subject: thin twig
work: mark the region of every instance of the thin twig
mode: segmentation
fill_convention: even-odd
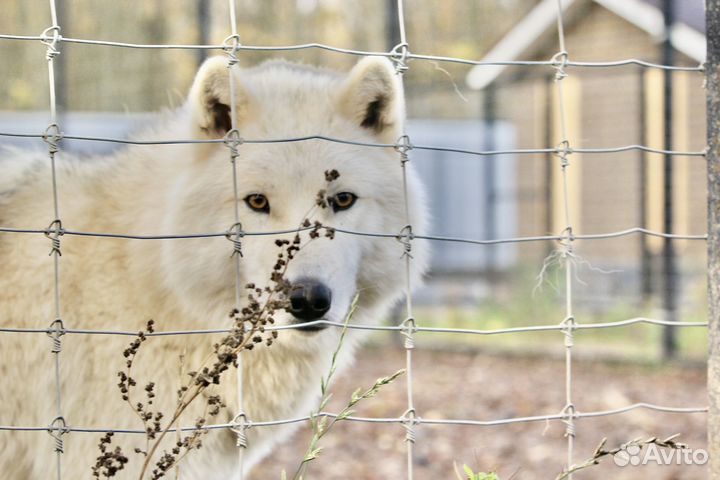
[[[645,446],[653,444],[661,448],[676,449],[686,449],[687,445],[674,441],[681,434],[675,434],[663,440],[652,437],[644,440],[640,439],[635,439],[609,450],[604,449],[607,439],[603,438],[593,454],[593,456],[578,464],[573,465],[569,468],[558,475],[554,480],[564,480],[574,473],[591,467],[599,464],[601,459],[608,456],[613,456],[628,449],[628,447],[635,446],[642,449]]]

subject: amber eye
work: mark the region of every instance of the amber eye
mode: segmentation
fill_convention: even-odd
[[[354,194],[349,192],[340,192],[335,195],[330,199],[332,207],[335,212],[348,209],[353,206],[358,197]]]
[[[270,209],[269,201],[265,195],[261,194],[251,194],[244,199],[249,208],[257,212],[265,213],[269,213]]]

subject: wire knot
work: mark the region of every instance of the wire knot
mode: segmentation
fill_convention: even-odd
[[[242,410],[232,420],[230,430],[237,435],[236,441],[236,445],[238,448],[242,448],[246,449],[248,446],[248,442],[247,435],[246,431],[253,425],[247,418],[246,414]]]
[[[41,39],[41,43],[47,47],[46,52],[46,61],[52,61],[61,52],[57,49],[57,45],[62,38],[60,34],[61,30],[59,25],[54,25],[47,28],[40,35]]]
[[[64,442],[62,436],[70,431],[67,425],[65,420],[63,416],[58,416],[51,422],[48,428],[48,433],[52,436],[55,441],[55,452],[64,453]]]
[[[552,66],[556,69],[555,80],[560,81],[567,77],[568,75],[565,69],[568,65],[569,57],[568,52],[564,51],[560,51],[554,55],[551,59]]]
[[[561,168],[565,169],[565,168],[569,166],[569,160],[568,156],[572,154],[574,150],[570,146],[569,142],[566,138],[558,144],[555,148],[555,153],[561,160]]]
[[[562,409],[561,413],[562,417],[561,421],[566,427],[565,437],[575,437],[576,431],[574,420],[576,416],[576,410],[574,404],[569,403]]]
[[[44,234],[47,238],[51,240],[52,248],[49,255],[55,254],[59,256],[63,256],[60,249],[60,238],[64,233],[61,220],[56,219],[51,222],[49,226],[45,229]]]
[[[228,56],[228,68],[232,67],[238,63],[237,52],[241,44],[239,34],[234,34],[225,38],[222,43],[222,48]]]
[[[46,333],[52,340],[52,353],[60,353],[62,349],[62,343],[60,337],[65,334],[65,330],[63,322],[59,317],[51,323],[46,332]]]
[[[400,418],[400,421],[406,432],[405,442],[416,443],[416,436],[414,426],[420,424],[420,418],[416,414],[415,409],[411,407],[406,410]]]
[[[404,338],[404,348],[409,350],[414,348],[414,335],[417,331],[416,320],[412,317],[407,317],[401,324],[401,333]]]
[[[240,135],[239,131],[236,129],[232,129],[227,132],[223,138],[223,141],[230,151],[231,156],[231,160],[233,163],[239,155],[238,147],[242,145],[244,141]]]
[[[574,344],[574,338],[573,333],[577,326],[574,316],[567,316],[560,324],[562,328],[562,332],[565,337],[565,346],[570,349]]]
[[[238,63],[237,53],[240,48],[240,35],[236,34],[231,35],[227,36],[223,41],[222,46],[223,51],[227,54],[228,58],[228,68],[230,68]]]
[[[573,231],[572,226],[567,226],[561,233],[562,240],[558,241],[562,247],[561,254],[562,252],[563,257],[573,256],[573,247],[572,243],[574,242],[575,238]]]
[[[409,55],[409,46],[407,42],[397,44],[392,50],[391,49],[389,58],[395,65],[396,74],[403,75],[409,68],[407,64],[407,60]]]
[[[403,245],[403,252],[402,257],[406,256],[412,259],[413,258],[411,253],[412,249],[412,243],[411,243],[414,238],[411,225],[407,225],[402,228],[400,232],[395,238],[399,242]]]
[[[48,150],[51,155],[57,153],[59,150],[58,146],[58,142],[62,139],[62,135],[59,129],[59,126],[55,123],[51,123],[45,130],[42,136],[43,141],[48,145]]]
[[[242,225],[239,221],[233,225],[228,230],[225,235],[226,238],[233,243],[233,253],[231,257],[237,254],[241,257],[243,257],[241,240],[245,234],[242,229]]]
[[[403,135],[399,137],[394,146],[394,149],[399,153],[401,157],[401,161],[404,163],[409,160],[408,153],[410,151],[413,149],[413,146],[408,135]]]

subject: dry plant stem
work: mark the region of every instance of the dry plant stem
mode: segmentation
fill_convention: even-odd
[[[142,421],[146,431],[147,431],[147,423],[145,419],[132,403],[132,399],[130,397],[130,392],[129,390],[126,397],[126,401],[131,409],[138,417]],[[131,375],[132,367],[132,363],[134,360],[136,355],[134,352],[129,359],[129,362],[126,370],[126,374],[128,379],[132,378]],[[147,452],[149,445],[149,437],[146,436],[146,441],[145,452]]]
[[[639,439],[635,439],[609,450],[605,450],[605,446],[607,439],[603,438],[592,456],[581,463],[573,465],[563,472],[558,475],[554,480],[563,480],[567,478],[572,474],[599,464],[602,458],[608,456],[613,456],[619,452],[627,450],[628,447],[633,446],[642,447],[653,444],[661,448],[676,449],[684,449],[688,447],[684,444],[674,441],[680,434],[675,434],[663,440],[652,437],[645,440]]]
[[[462,474],[459,472],[457,462],[453,461],[453,469],[456,476],[458,480],[464,480]]]
[[[332,429],[337,422],[345,420],[353,413],[353,407],[363,400],[375,396],[380,388],[392,382],[401,375],[405,373],[404,369],[400,370],[389,376],[380,378],[367,390],[357,389],[352,395],[350,400],[340,413],[331,420],[328,425],[327,421],[328,417],[320,415],[332,396],[327,391],[329,384],[337,369],[337,358],[341,348],[347,331],[347,327],[357,307],[358,295],[356,295],[346,316],[337,347],[332,356],[330,368],[326,377],[321,378],[321,390],[322,398],[316,411],[311,414],[311,423],[313,435],[302,461],[293,476],[293,480],[302,480],[309,463],[317,457],[322,449],[317,444],[323,436]]]
[[[337,358],[347,332],[347,326],[353,315],[357,307],[358,295],[356,294],[352,302],[349,310],[346,316],[337,346],[332,356],[330,369],[326,377],[321,379],[321,392],[322,398],[318,408],[318,413],[322,410],[327,403],[330,397],[327,393],[327,387],[336,370],[337,362]],[[293,476],[293,480],[299,479],[305,471],[308,458],[315,449],[318,440],[317,435],[313,435],[313,437],[301,463]],[[310,421],[317,422],[317,416]]]
[[[193,387],[186,390],[178,402],[178,405],[166,427],[159,433],[155,441],[147,451],[138,480],[142,480],[147,472],[150,462],[160,445],[166,434],[170,431],[181,416],[189,406],[207,387],[196,384]],[[253,327],[248,331],[244,333],[244,339],[242,343],[232,350],[232,354],[238,354],[246,348],[253,338],[261,329],[254,323]],[[269,293],[269,295],[261,309],[256,315],[259,318],[268,313],[268,309],[275,299],[275,289]],[[195,380],[199,374],[216,354],[212,353],[206,356],[196,374],[192,377],[191,382]],[[280,272],[280,277],[284,278],[290,262],[285,262]],[[303,248],[315,239],[312,236],[306,243],[299,246],[299,249]],[[323,226],[316,222],[314,231],[320,230]],[[310,222],[306,220],[303,226]]]
[[[303,480],[302,474],[306,471],[309,462],[316,459],[322,449],[316,446],[319,441],[337,422],[345,420],[354,413],[353,408],[361,401],[375,396],[381,388],[393,382],[399,377],[405,373],[405,369],[400,369],[393,374],[385,377],[379,378],[372,386],[365,390],[359,389],[352,394],[350,402],[345,406],[341,412],[336,415],[327,426],[326,423],[328,417],[319,415],[319,411],[314,414],[311,419],[314,431],[313,437],[305,456],[292,480]],[[328,395],[323,403],[330,399]]]
[[[183,393],[171,418],[166,427],[160,432],[152,446],[147,449],[144,462],[138,479],[143,480],[151,461],[165,436],[173,427],[185,411],[195,399],[203,393],[207,387],[200,384],[194,384],[193,387],[189,388]],[[255,327],[245,334],[244,341],[232,352],[237,354],[244,349],[257,331],[257,327]],[[191,383],[195,381],[200,372],[207,366],[214,355],[214,352],[207,355],[202,362],[200,367],[191,378]],[[270,294],[261,311],[261,314],[266,312],[269,302],[273,299],[273,295]]]
[[[179,377],[179,384],[181,388],[183,384],[183,380],[185,372],[184,363],[187,352],[187,349],[184,347],[182,352],[179,356],[179,366],[178,371]],[[175,480],[179,480],[180,476],[179,461],[175,464]],[[181,443],[181,433],[179,427],[176,431],[176,443]]]
[[[142,468],[141,472],[139,476],[139,480],[143,479],[149,466],[151,458],[154,456],[161,442],[174,423],[178,420],[181,415],[194,399],[202,393],[202,390],[198,389],[190,398],[187,402],[177,408],[167,427],[159,434],[156,440],[147,452]]]
[[[143,479],[148,467],[151,459],[156,452],[161,442],[167,433],[179,419],[182,414],[189,406],[207,387],[195,384],[193,388],[186,390],[178,402],[178,406],[168,424],[158,436],[155,442],[147,453],[139,478],[139,480]],[[232,351],[236,354],[242,351],[252,339],[258,329],[255,325],[251,330],[245,334],[243,342]],[[191,381],[195,380],[204,367],[205,368],[213,357],[215,353],[211,353],[205,358],[195,375],[191,377]],[[261,311],[261,315],[266,313],[268,306],[273,298],[274,291],[268,297]],[[283,274],[287,271],[287,263],[283,270]]]
[[[183,458],[192,450],[191,448],[187,448],[175,461],[175,466],[179,465]],[[208,405],[206,405],[204,415],[203,413],[203,418],[207,417],[208,411]]]

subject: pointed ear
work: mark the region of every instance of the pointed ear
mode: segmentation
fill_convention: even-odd
[[[401,83],[395,72],[392,62],[385,57],[365,57],[350,71],[340,90],[339,103],[340,111],[359,126],[366,129],[389,143],[394,143],[401,134],[404,117],[404,107]]]
[[[188,101],[189,101],[195,131],[202,138],[222,138],[232,127],[231,117],[228,63],[226,57],[211,57],[203,63],[198,72],[192,85]],[[234,67],[233,78],[235,82],[235,95],[237,122],[238,126],[247,118],[250,107],[250,97],[242,86],[238,74],[239,68]]]

